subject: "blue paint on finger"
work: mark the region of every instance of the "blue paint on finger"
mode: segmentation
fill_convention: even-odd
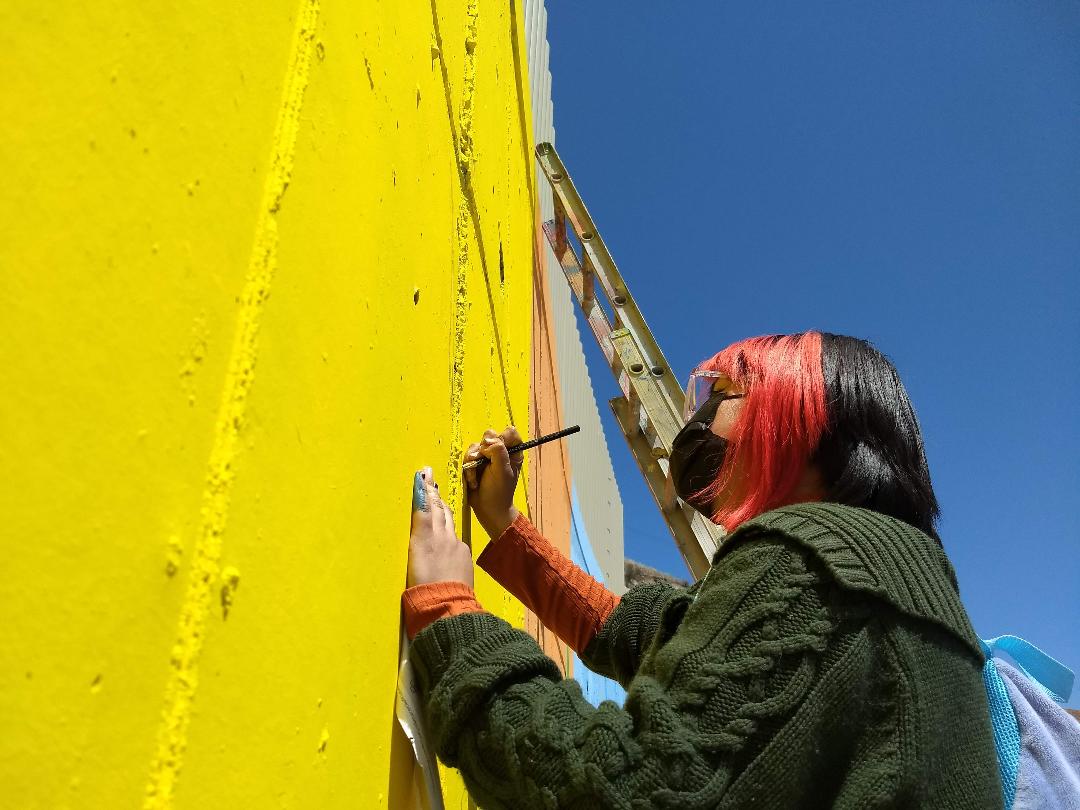
[[[414,482],[412,503],[413,511],[427,512],[427,500],[426,491],[423,478],[419,471],[415,473]]]

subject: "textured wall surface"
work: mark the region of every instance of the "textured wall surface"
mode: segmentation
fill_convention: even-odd
[[[463,446],[487,426],[527,422],[534,248],[528,98],[519,9],[508,3],[444,0],[418,3],[312,0],[222,3],[113,0],[87,5],[12,0],[0,9],[0,62],[7,86],[0,96],[1,240],[0,245],[0,469],[4,573],[0,581],[0,784],[8,807],[403,807],[411,787],[411,755],[392,717],[411,480],[415,468],[431,463],[459,515],[462,495],[451,471]],[[521,625],[522,609],[480,573],[477,593],[485,606]],[[464,806],[460,784],[448,776],[447,806]]]

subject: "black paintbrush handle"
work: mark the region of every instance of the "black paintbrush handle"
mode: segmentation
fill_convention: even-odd
[[[580,425],[575,425],[558,431],[523,443],[507,449],[509,454],[525,451],[546,443],[552,441],[571,435],[580,431]],[[479,460],[465,464],[463,469],[478,468],[482,467],[491,462],[485,457],[481,457]]]

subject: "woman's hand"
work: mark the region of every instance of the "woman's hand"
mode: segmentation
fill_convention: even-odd
[[[519,512],[513,505],[513,497],[523,460],[523,453],[508,454],[507,448],[523,443],[521,437],[515,427],[508,427],[500,434],[488,429],[480,443],[470,445],[464,459],[466,463],[485,457],[491,462],[483,467],[465,470],[465,480],[469,491],[469,504],[481,525],[492,540],[496,540],[516,518]]]
[[[426,467],[415,474],[412,501],[412,512],[407,575],[407,587],[435,582],[456,581],[473,587],[473,563],[471,551],[456,535],[451,511],[441,498],[430,467]]]

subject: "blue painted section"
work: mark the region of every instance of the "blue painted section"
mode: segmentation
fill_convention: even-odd
[[[576,489],[572,489],[572,512],[570,545],[572,561],[600,582],[604,584],[604,577],[590,543],[581,514]],[[573,653],[573,677],[581,686],[584,695],[589,702],[597,706],[603,701],[610,700],[622,705],[626,696],[625,690],[616,682],[589,670],[577,655]]]

